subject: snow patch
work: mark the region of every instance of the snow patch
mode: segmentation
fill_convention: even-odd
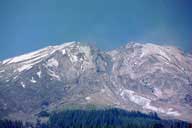
[[[61,45],[51,46],[46,47],[42,49],[40,49],[34,52],[32,52],[25,54],[15,57],[7,59],[3,61],[2,60],[2,64],[9,64],[21,62],[23,63],[24,62],[33,61],[33,62],[38,60],[42,60],[45,57],[49,55],[54,53],[55,51],[63,49],[77,42],[74,41],[72,42],[65,43]]]
[[[25,70],[28,70],[32,68],[32,65],[28,64],[29,65],[24,65],[16,70],[19,72],[21,72]]]
[[[179,116],[180,116],[180,113],[176,111],[173,111],[173,109],[170,109],[166,110],[160,107],[156,107],[152,105],[151,104],[151,100],[142,96],[141,96],[137,94],[135,94],[137,93],[131,90],[125,89],[120,93],[120,97],[121,95],[122,97],[125,101],[127,97],[130,101],[131,101],[143,107],[143,109],[147,109],[157,112],[163,113],[168,115]]]
[[[37,74],[40,79],[41,77],[41,75],[42,73],[40,69],[36,74]]]
[[[88,100],[92,99],[89,97],[84,98],[87,100]]]
[[[78,57],[77,56],[72,54],[68,54],[69,56],[70,61],[73,63],[78,61]]]
[[[165,114],[169,115],[178,116],[182,115],[178,112],[176,111],[175,111],[169,111]]]
[[[47,65],[49,67],[58,67],[59,65],[58,61],[54,58],[52,58],[48,60]]]
[[[25,54],[15,57],[7,59],[3,61],[2,60],[2,64],[6,64],[19,63],[18,67],[19,68],[13,71],[18,72],[16,71],[21,72],[22,72],[22,71],[31,69],[33,66],[34,65],[40,62],[45,58],[50,55],[54,53],[55,51],[62,50],[63,54],[65,53],[65,49],[63,48],[67,48],[69,46],[74,46],[71,44],[77,43],[75,41],[71,42],[65,43],[61,45],[51,46],[49,46],[39,50]],[[57,66],[59,65],[57,61],[54,60],[50,60],[50,64],[47,65],[53,66]],[[73,60],[75,60],[78,58],[74,57],[73,56]]]
[[[130,101],[134,102],[135,103],[142,106],[146,105],[146,104],[151,102],[151,100],[144,97],[140,96],[136,94],[135,93],[134,91],[125,89],[125,90],[122,91],[120,95],[125,99],[124,95],[126,94]]]
[[[1,70],[0,73],[6,72],[5,71],[5,70]]]
[[[167,114],[170,115],[176,116],[180,116],[180,113],[176,111],[175,112],[173,108],[169,108]]]
[[[90,57],[91,50],[89,46],[82,46],[78,49],[80,49],[80,52],[86,53],[85,54],[86,57]]]
[[[36,83],[37,82],[32,76],[32,79],[30,80],[32,83]]]
[[[22,87],[25,88],[27,86],[23,83],[25,82],[21,82]]]
[[[14,63],[21,62],[29,60],[33,60],[34,61],[38,59],[42,58],[48,55],[49,52],[48,52],[47,48],[42,48],[44,49],[37,50],[37,51],[22,55],[8,59],[3,61],[3,64],[9,64]]]
[[[164,48],[161,48],[163,47],[158,45],[147,43],[149,44],[141,45],[143,46],[141,55],[140,56],[141,58],[145,56],[145,55],[158,54],[164,57],[170,61],[171,60],[169,56],[167,54],[165,50],[164,52]]]
[[[64,48],[62,51],[63,56],[64,55],[66,54],[66,50]]]
[[[49,75],[57,79],[57,80],[61,80],[59,75],[57,75],[54,71],[50,70],[49,71]]]
[[[40,62],[41,61],[38,61],[34,60],[36,61],[32,60],[28,60],[30,61],[23,62],[21,67],[20,67],[15,71],[21,72],[25,70],[28,70],[32,68],[33,66],[34,65]]]
[[[18,76],[15,76],[13,79],[15,79],[13,80],[17,79]]]
[[[2,64],[5,64],[11,60],[12,59],[7,59],[3,61]]]
[[[105,91],[105,89],[101,89],[101,92],[104,93]]]
[[[145,53],[146,52],[142,52],[140,56],[140,58],[144,57]]]
[[[156,107],[151,105],[150,102],[151,104],[151,101],[147,103],[143,106],[144,109],[148,109],[153,111],[162,113],[166,113],[165,110],[159,107],[159,108]]]
[[[158,97],[162,97],[162,91],[160,89],[156,88],[154,88],[154,95]]]
[[[129,95],[133,95],[134,93],[134,91],[126,89],[123,90],[121,87],[120,91],[122,91],[120,95],[121,95],[123,98],[126,93]]]

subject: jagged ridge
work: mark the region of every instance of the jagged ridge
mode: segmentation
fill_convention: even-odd
[[[190,115],[192,114],[192,85],[192,59],[190,55],[185,54],[180,50],[171,46],[162,46],[151,44],[128,43],[128,44],[112,51],[104,52],[90,46],[76,42],[71,42],[60,45],[47,47],[34,52],[5,60],[1,62],[0,71],[0,117],[7,117],[13,119],[18,118],[18,117],[24,120],[28,120],[36,118],[37,113],[41,111],[52,111],[62,109],[64,106],[72,104],[88,104],[103,105],[117,107],[129,110],[139,110],[145,112],[155,111],[163,117],[171,117],[191,121]]]

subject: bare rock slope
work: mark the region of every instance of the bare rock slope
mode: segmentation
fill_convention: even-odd
[[[67,105],[76,104],[80,105],[93,104],[99,106],[108,106],[117,107],[129,110],[138,110],[144,112],[156,112],[161,116],[167,118],[174,118],[188,121],[192,121],[192,55],[184,53],[180,50],[171,46],[162,46],[151,44],[128,43],[128,44],[112,51],[104,52],[96,48],[77,42],[69,42],[61,45],[51,46],[26,54],[5,60],[0,62],[0,117],[3,118],[30,120],[36,118],[38,112],[45,111],[49,112],[62,109]]]

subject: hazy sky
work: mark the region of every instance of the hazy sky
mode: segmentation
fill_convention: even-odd
[[[22,54],[28,52],[50,45],[59,44],[70,41],[77,41],[93,43],[98,47],[105,50],[111,49],[132,41],[148,43],[152,43],[174,45],[181,48],[187,52],[192,51],[192,0],[0,0],[0,60]]]

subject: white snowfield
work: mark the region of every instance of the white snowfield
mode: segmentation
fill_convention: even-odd
[[[60,76],[58,75],[56,75],[58,74],[53,71],[49,69],[48,70],[48,74],[52,77],[58,79],[56,80],[61,80]]]
[[[54,70],[54,69],[58,68],[59,64],[59,62],[56,57],[51,57],[56,51],[60,51],[63,56],[67,55],[69,58],[72,64],[76,64],[76,62],[80,62],[82,71],[90,65],[92,65],[91,61],[92,59],[91,50],[89,46],[85,45],[80,45],[80,42],[72,41],[74,42],[70,42],[59,45],[51,46],[38,50],[34,52],[29,53],[15,57],[7,59],[3,61],[2,60],[2,64],[6,66],[9,65],[14,67],[13,73],[21,73],[24,71],[30,70],[35,65],[36,65],[41,62],[44,61],[43,64],[47,69],[48,73],[48,75],[52,77],[51,80],[53,80],[55,79],[60,81],[62,79],[61,78],[58,72]],[[42,72],[40,68],[39,67],[39,71],[36,72],[36,76],[37,75],[39,79],[42,78]],[[34,79],[34,77],[31,77],[30,82],[35,84],[36,82],[37,84],[37,80]],[[26,88],[26,86],[23,81],[22,83],[21,81],[21,86],[24,88]],[[0,73],[4,73],[6,71],[4,70],[0,70]],[[79,53],[82,53],[82,56],[79,56]]]
[[[37,74],[40,79],[41,77],[41,75],[42,73],[40,69],[36,74]]]
[[[23,83],[25,82],[21,82],[22,87],[25,88],[27,86]]]
[[[92,98],[88,96],[89,97],[85,97],[86,100],[90,100]]]
[[[2,64],[7,64],[5,65],[14,64],[16,63],[20,65],[19,66],[16,70],[16,71],[21,72],[25,70],[29,70],[30,69],[36,64],[40,62],[50,55],[56,52],[57,51],[61,51],[63,53],[65,52],[65,48],[66,50],[68,46],[69,47],[76,43],[79,43],[74,41],[72,42],[65,43],[61,45],[51,46],[49,46],[45,48],[38,50],[37,51],[26,54],[11,58],[7,59],[3,61],[2,60]],[[51,59],[50,61],[49,59],[48,66],[55,66],[57,67],[59,65],[57,61],[53,59]],[[38,76],[40,76],[39,74]]]
[[[170,56],[168,55],[167,54],[165,50],[166,49],[161,46],[153,44],[147,43],[149,44],[141,45],[143,46],[142,51],[142,53],[140,57],[143,57],[150,54],[155,54],[153,53],[158,54],[164,57],[170,61],[172,59],[168,57]]]
[[[176,116],[180,116],[180,113],[176,111],[172,111],[174,110],[171,108],[170,108],[167,110],[164,109],[160,107],[158,107],[151,105],[152,100],[139,95],[135,92],[131,90],[125,89],[123,89],[120,94],[121,98],[122,97],[125,101],[127,97],[131,102],[135,102],[134,103],[139,105],[143,107],[143,109],[146,109],[151,110],[157,112],[164,113],[168,115]]]
[[[64,49],[65,48],[77,42],[74,41],[72,42],[65,43],[61,45],[51,46],[46,47],[42,49],[38,50],[37,51],[26,54],[19,56],[7,59],[2,62],[4,64],[8,64],[21,62],[28,61],[33,62],[41,59],[47,56],[48,55],[53,54],[55,51]]]
[[[31,80],[29,80],[33,83],[36,83],[37,82],[34,78],[33,76]]]
[[[52,58],[48,60],[47,65],[49,67],[58,67],[59,66],[59,62],[54,58]]]
[[[5,70],[1,70],[0,73],[6,72],[5,71]]]
[[[92,59],[91,56],[91,50],[89,46],[83,46],[77,45],[81,43],[80,42],[76,42],[75,41],[71,42],[65,43],[61,45],[49,46],[45,48],[26,54],[8,59],[5,60],[1,63],[4,65],[8,65],[15,64],[18,66],[16,70],[13,72],[22,72],[30,69],[35,65],[41,62],[57,51],[60,51],[63,55],[67,55],[72,63],[75,63],[80,61],[82,62],[87,64],[86,62],[90,61]],[[46,63],[48,67],[57,67],[59,66],[59,62],[55,58],[51,58]],[[84,53],[84,57],[83,58],[79,58],[78,55],[78,53]],[[75,48],[79,49],[75,51],[76,52],[70,51],[74,48]],[[40,73],[38,73],[39,78],[41,77]],[[85,60],[87,61],[84,61]]]

